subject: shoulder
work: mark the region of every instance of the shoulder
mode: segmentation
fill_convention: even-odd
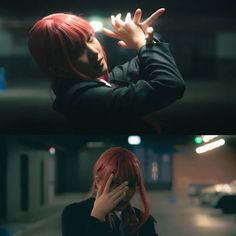
[[[73,203],[68,205],[63,209],[62,216],[63,219],[70,218],[72,218],[82,216],[89,215],[92,209],[95,199],[93,198],[89,198],[85,200],[80,202]]]

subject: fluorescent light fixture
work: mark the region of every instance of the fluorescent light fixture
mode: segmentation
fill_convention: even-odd
[[[205,143],[206,143],[215,138],[219,136],[220,135],[203,135],[202,138]]]
[[[128,139],[128,143],[131,145],[139,145],[141,142],[141,137],[140,136],[132,135],[133,136],[129,136]]]
[[[209,151],[224,145],[225,144],[225,140],[224,139],[221,139],[214,141],[210,143],[204,145],[196,148],[196,152],[199,154]]]

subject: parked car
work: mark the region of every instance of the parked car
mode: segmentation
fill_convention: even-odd
[[[222,184],[218,184],[208,187],[202,189],[199,195],[199,199],[202,204],[205,204],[214,207],[222,209],[223,213],[235,213],[236,211],[236,180],[232,181],[234,182]]]

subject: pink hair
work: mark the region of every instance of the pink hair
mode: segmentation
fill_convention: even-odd
[[[59,78],[77,77],[83,79],[89,79],[86,75],[82,74],[76,67],[74,63],[76,56],[76,47],[79,45],[84,46],[88,34],[95,35],[94,30],[86,20],[78,16],[72,14],[60,13],[56,13],[47,16],[36,22],[32,28],[29,33],[28,42],[28,46],[30,51],[36,62],[43,71],[47,74],[54,79]],[[101,78],[108,80],[108,75],[107,73]],[[104,50],[103,51],[104,57],[106,58]]]
[[[94,167],[93,172],[94,182],[93,180],[92,188],[90,194],[96,193],[97,189],[95,178],[97,177],[103,180],[102,188],[104,188],[107,181],[112,172],[114,176],[113,181],[120,183],[127,180],[131,183],[134,183],[138,187],[140,196],[142,201],[143,209],[144,210],[142,219],[131,231],[136,231],[145,223],[148,218],[150,214],[150,208],[147,193],[141,177],[141,170],[140,163],[136,156],[130,151],[124,148],[120,147],[114,147],[105,151],[100,157],[97,161]]]

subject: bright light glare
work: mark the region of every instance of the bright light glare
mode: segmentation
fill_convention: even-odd
[[[129,136],[128,139],[128,143],[131,145],[139,145],[141,143],[141,139],[140,136],[138,136],[132,135],[134,136]]]
[[[229,184],[224,184],[223,186],[223,190],[228,193],[231,193],[231,188]]]
[[[203,135],[202,138],[205,143],[206,143],[215,138],[219,136],[220,135]]]
[[[215,187],[216,192],[222,192],[231,193],[232,191],[231,186],[228,184],[217,184]]]
[[[98,32],[102,31],[103,25],[104,24],[100,21],[94,21],[96,20],[92,21],[89,22],[92,27],[93,28],[95,32]]]
[[[219,147],[224,145],[225,144],[225,140],[223,139],[219,139],[219,140],[212,142],[196,148],[196,152],[199,154],[203,153],[208,151]]]
[[[54,155],[56,153],[56,149],[54,147],[50,147],[49,150],[48,150],[51,155]]]
[[[222,190],[222,184],[217,184],[215,187],[216,192],[221,192]]]

